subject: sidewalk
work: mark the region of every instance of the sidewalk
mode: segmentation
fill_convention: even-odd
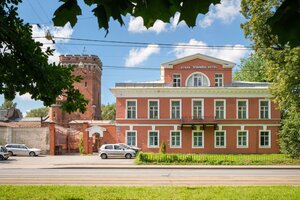
[[[10,157],[7,161],[0,161],[0,169],[18,169],[22,168],[29,169],[41,168],[50,169],[89,169],[300,169],[300,165],[250,165],[237,166],[219,165],[134,165],[134,159],[108,159],[102,160],[99,156],[95,155],[84,156],[76,155],[72,155],[54,156],[42,155],[44,156],[32,157],[20,157],[14,156]]]

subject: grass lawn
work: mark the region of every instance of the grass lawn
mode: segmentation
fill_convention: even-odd
[[[140,152],[137,157],[136,164],[160,164],[170,165],[170,164],[174,165],[178,164],[179,165],[300,165],[300,159],[293,159],[283,154],[170,154],[150,153],[146,153]]]
[[[173,186],[157,187],[126,187],[108,186],[104,187],[96,186],[0,186],[0,200],[6,199],[11,200],[18,199],[23,200],[31,199],[29,200],[41,199],[78,200],[89,199],[93,200],[98,199],[117,199],[119,200],[124,199],[128,200],[137,199],[184,199],[190,200],[195,199],[199,200],[204,199],[208,200],[211,199],[215,200],[222,199],[232,199],[241,200],[245,199],[258,200],[291,200],[289,199],[300,200],[300,186],[271,186],[253,187],[249,186],[245,187],[187,187],[177,187]]]

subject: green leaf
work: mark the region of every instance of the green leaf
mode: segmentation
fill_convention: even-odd
[[[70,23],[73,28],[77,22],[77,16],[82,14],[81,9],[78,5],[77,0],[60,0],[64,2],[66,2],[62,5],[55,11],[54,16],[56,16],[52,19],[53,21],[55,26],[64,26],[67,22],[71,22]]]
[[[285,0],[272,17],[267,20],[267,22],[271,27],[271,33],[278,36],[279,44],[284,45],[288,43],[291,47],[295,47],[300,46],[300,38],[299,40],[300,32],[300,0]]]
[[[199,0],[195,2],[196,1],[187,0],[183,0],[183,1],[180,18],[179,21],[180,21],[184,20],[189,27],[194,27],[196,23],[196,19],[199,13],[204,14],[205,14],[209,11],[209,7],[211,4],[215,4],[220,3],[220,0]]]

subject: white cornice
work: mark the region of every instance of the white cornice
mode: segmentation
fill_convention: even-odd
[[[152,88],[144,87],[136,87],[132,88],[126,87],[116,87],[114,88],[110,88],[110,92],[111,91],[115,97],[126,97],[133,98],[142,97],[151,98],[168,97],[172,98],[189,97],[227,97],[248,98],[252,97],[269,98],[273,97],[268,91],[268,87],[257,87],[253,88],[245,87],[167,87],[169,88],[159,87]]]

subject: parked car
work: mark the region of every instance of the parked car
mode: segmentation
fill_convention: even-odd
[[[5,146],[10,156],[17,155],[33,156],[37,156],[40,155],[41,150],[36,148],[29,148],[24,144],[9,144],[5,145]]]
[[[141,149],[141,148],[135,146],[131,146],[124,143],[120,143],[117,145],[121,145],[120,146],[125,148],[134,150],[136,153],[142,150]]]
[[[4,146],[0,146],[0,160],[7,160],[9,158],[9,154],[7,150]]]
[[[130,159],[133,157],[135,157],[136,153],[134,150],[126,148],[123,147],[118,144],[103,144],[99,149],[99,155],[102,159],[111,158],[125,158]]]

